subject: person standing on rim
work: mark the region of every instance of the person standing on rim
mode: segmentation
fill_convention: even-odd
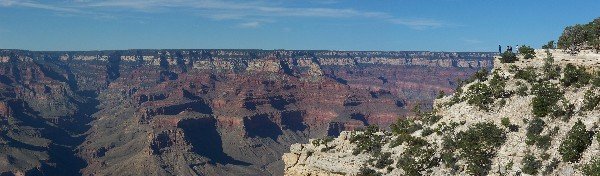
[[[502,49],[501,51],[502,48],[500,44],[498,47],[499,51],[498,49],[499,53],[502,53]]]

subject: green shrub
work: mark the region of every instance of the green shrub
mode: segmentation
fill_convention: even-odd
[[[527,138],[526,142],[528,145],[532,145],[536,143],[538,139],[539,136],[543,130],[545,126],[545,122],[540,118],[539,117],[535,117],[528,125],[526,134]]]
[[[462,101],[462,94],[463,92],[462,87],[459,86],[456,90],[451,99],[451,100],[444,104],[447,106],[451,106]]]
[[[488,110],[488,105],[494,102],[494,101],[491,89],[485,84],[483,83],[476,83],[469,86],[468,90],[469,97],[468,95],[467,102],[468,104],[479,107],[479,108],[484,110]]]
[[[530,59],[535,57],[535,53],[534,49],[529,46],[525,45],[521,45],[518,49],[519,53],[523,55],[524,57],[524,59]]]
[[[506,127],[508,127],[511,123],[510,124],[510,119],[507,117],[505,117],[501,119],[501,124]]]
[[[541,168],[542,164],[543,163],[539,160],[537,160],[535,156],[531,154],[526,154],[523,159],[522,162],[523,167],[522,169],[523,173],[531,175],[533,175],[537,174],[539,168]]]
[[[384,137],[380,135],[374,134],[380,130],[377,126],[370,125],[372,126],[368,126],[365,130],[360,133],[358,133],[351,135],[350,142],[356,144],[356,148],[354,149],[353,154],[356,155],[365,152],[369,153],[373,155],[379,155],[381,148],[386,142]]]
[[[382,173],[380,173],[374,170],[367,167],[362,167],[361,169],[360,167],[359,174],[358,172],[357,176],[382,176]]]
[[[532,111],[535,116],[539,117],[543,117],[547,115],[552,112],[552,109],[556,107],[557,102],[562,98],[562,94],[559,89],[557,85],[551,83],[546,81],[544,81],[533,85],[532,92],[535,96],[532,100]]]
[[[513,132],[517,132],[519,128],[517,125],[513,124],[511,124],[509,118],[507,117],[505,117],[501,119],[501,124],[509,129],[509,131]]]
[[[426,124],[431,125],[432,125],[439,121],[442,117],[443,116],[437,115],[433,112],[428,112],[426,113],[422,113],[420,116],[421,121]]]
[[[596,87],[600,87],[600,71],[596,71],[596,73],[595,71],[590,81],[593,86]]]
[[[506,52],[502,53],[500,60],[501,63],[513,63],[518,60],[516,56],[517,55],[513,53],[508,51],[504,51]]]
[[[425,140],[420,138],[414,138],[407,143],[408,147],[401,156],[398,160],[396,167],[403,169],[406,175],[422,175],[421,172],[426,171],[431,168],[435,166],[439,163],[439,159],[435,159],[435,148]]]
[[[548,165],[547,164],[543,173],[543,175],[550,175],[554,170],[555,169],[557,168],[560,163],[559,159],[553,158],[551,162]]]
[[[529,88],[526,86],[528,85],[522,84],[518,86],[517,87],[517,95],[522,96],[527,96],[527,92]]]
[[[560,77],[560,73],[561,69],[559,66],[554,65],[554,58],[551,53],[547,50],[546,51],[547,56],[544,59],[544,65],[543,67],[544,75],[547,80],[556,79]]]
[[[583,105],[581,109],[584,111],[589,111],[593,110],[597,107],[600,102],[600,95],[595,94],[594,90],[592,89],[590,89],[585,92]]]
[[[489,73],[487,69],[483,68],[478,71],[472,76],[471,80],[478,80],[482,82],[487,80],[487,77]],[[468,81],[471,82],[473,81]]]
[[[321,149],[321,152],[325,152],[335,147],[332,147],[328,146],[328,143],[334,140],[333,137],[328,136],[320,139],[313,140],[312,143],[315,147],[316,146],[324,145],[325,147]]]
[[[390,128],[392,132],[394,135],[407,134],[411,134],[418,130],[422,129],[422,126],[416,123],[415,122],[414,120],[405,118],[398,118],[396,122],[396,123],[390,125]]]
[[[493,97],[498,98],[506,98],[510,96],[510,93],[505,90],[506,82],[506,80],[497,73],[499,72],[494,72],[492,78],[493,79],[490,79],[489,83],[491,91]]]
[[[578,51],[582,49],[596,49],[596,50],[600,49],[600,18],[598,18],[589,23],[581,25],[579,24],[573,26],[569,26],[565,28],[561,36],[560,36],[557,44],[559,49],[568,49],[574,51]]]
[[[438,93],[437,97],[436,98],[436,99],[440,99],[444,97],[445,96],[445,92],[442,90],[441,89]]]
[[[538,137],[536,142],[536,146],[541,149],[548,150],[551,145],[552,137],[551,139],[550,135],[543,135]]]
[[[586,175],[592,176],[596,176],[600,175],[600,158],[594,158],[590,163],[586,164],[582,167],[582,172]]]
[[[441,155],[441,159],[445,166],[449,168],[453,168],[453,169],[457,167],[456,165],[457,159],[454,155],[454,153],[450,152],[443,152]]]
[[[491,158],[495,156],[496,152],[496,148],[501,146],[506,140],[505,132],[492,123],[477,123],[466,131],[460,132],[456,135],[456,144],[446,144],[445,147],[448,150],[452,150],[453,146],[454,146],[459,150],[460,158],[465,160],[467,165],[467,172],[473,175],[486,175],[490,169],[491,163]]]
[[[553,107],[552,108],[552,112],[551,114],[553,118],[563,117],[563,121],[567,121],[574,115],[575,111],[575,105],[571,103],[569,103],[564,97],[560,99],[562,103],[558,103],[558,105]]]
[[[542,160],[542,161],[546,161],[550,158],[550,154],[544,152],[540,157]]]
[[[579,119],[568,133],[566,137],[560,145],[559,148],[559,152],[562,156],[562,160],[566,162],[575,162],[579,161],[582,152],[586,150],[591,143],[593,133],[586,130],[586,126]]]
[[[433,134],[434,131],[430,128],[424,128],[421,134],[423,136],[428,136],[432,134]]]
[[[393,164],[394,161],[391,158],[390,160],[391,154],[390,152],[385,152],[378,156],[376,161],[374,167],[381,169],[382,169],[392,164]]]
[[[561,80],[561,84],[566,87],[569,87],[573,85],[578,88],[584,86],[588,84],[591,78],[591,75],[586,71],[585,67],[577,67],[572,64],[568,63],[563,71],[563,77]]]
[[[535,68],[531,67],[528,67],[524,69],[518,69],[515,74],[514,77],[517,79],[521,79],[525,80],[530,83],[536,82],[537,80],[538,75],[536,72]]]
[[[556,41],[552,40],[550,41],[546,44],[542,46],[542,49],[554,49],[556,48],[555,43],[555,42]]]

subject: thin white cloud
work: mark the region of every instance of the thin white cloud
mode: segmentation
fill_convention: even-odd
[[[83,12],[79,10],[74,8],[55,6],[57,5],[52,5],[41,3],[35,2],[35,1],[15,0],[0,0],[0,4],[5,7],[13,7],[11,6],[18,7],[23,7],[39,9],[54,11],[58,12],[73,13],[80,13]]]
[[[439,21],[428,19],[401,19],[395,18],[397,19],[389,19],[388,21],[395,24],[403,25],[408,26],[414,29],[419,29],[419,30],[432,28],[436,28],[444,26],[444,23],[443,23]]]
[[[348,8],[299,7],[287,7],[283,4],[277,3],[272,3],[268,0],[239,1],[225,0],[77,0],[61,1],[52,3],[27,0],[0,0],[0,5],[7,7],[24,7],[42,9],[58,12],[67,13],[77,13],[108,12],[115,13],[119,11],[129,11],[134,10],[148,13],[165,10],[176,10],[185,13],[189,13],[198,14],[204,17],[216,20],[238,20],[251,21],[266,20],[274,18],[299,17],[310,18],[359,18],[380,20],[399,25],[407,26],[413,29],[421,30],[441,27],[446,25],[444,23],[436,20],[428,19],[414,19],[400,18],[384,12],[364,11]],[[245,26],[260,26],[260,22],[256,23],[246,22]],[[331,0],[327,3],[337,3],[337,0]]]
[[[480,44],[485,42],[482,41],[477,39],[473,39],[463,38],[461,40],[466,43],[473,44]]]
[[[238,24],[238,27],[243,28],[256,28],[260,27],[262,23],[257,21],[252,21],[254,22],[247,22]]]

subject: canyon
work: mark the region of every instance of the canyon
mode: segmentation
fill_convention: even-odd
[[[453,93],[460,82],[482,68],[492,69],[494,53],[474,52],[376,51],[277,50],[129,50],[107,51],[46,51],[0,50],[0,175],[255,175],[284,175],[284,163],[280,157],[287,152],[292,144],[308,142],[310,138],[337,136],[343,131],[352,130],[370,125],[388,126],[400,118],[410,115],[410,109],[417,105],[424,109],[432,109],[434,100],[440,92]]]

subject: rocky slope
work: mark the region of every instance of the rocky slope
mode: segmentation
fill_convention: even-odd
[[[475,77],[473,81],[462,86],[457,93],[435,100],[435,109],[430,113],[421,112],[412,118],[402,119],[391,126],[391,132],[370,128],[360,131],[345,131],[337,138],[311,139],[307,144],[292,144],[289,153],[284,154],[285,175],[522,175],[597,175],[600,169],[600,136],[598,124],[600,120],[599,94],[600,78],[598,66],[600,62],[600,54],[589,51],[581,51],[576,56],[559,50],[536,50],[537,56],[532,59],[521,59],[513,63],[502,63],[496,57],[493,72],[488,76]]]
[[[61,52],[39,52],[16,50],[0,50],[0,57],[0,170],[0,174],[93,175],[281,175],[283,170],[281,156],[293,143],[307,142],[309,138],[338,135],[342,130],[350,130],[370,124],[388,125],[394,122],[399,114],[407,114],[412,102],[420,102],[431,107],[431,101],[439,91],[452,92],[457,79],[464,79],[479,69],[490,67],[492,53],[390,52],[303,51],[231,50],[148,50]]]

